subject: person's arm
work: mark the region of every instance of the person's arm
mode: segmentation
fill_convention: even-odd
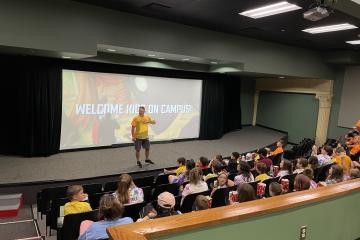
[[[131,131],[132,136],[132,140],[135,141],[136,139],[135,135],[136,129],[136,127],[134,126],[132,126]]]
[[[148,123],[151,124],[156,124],[156,121],[152,119],[149,117],[149,119]]]

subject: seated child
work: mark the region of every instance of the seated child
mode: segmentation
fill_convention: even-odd
[[[71,202],[66,203],[64,207],[64,216],[65,216],[69,214],[73,214],[85,212],[92,211],[92,209],[89,203],[83,201],[86,201],[88,196],[87,194],[83,192],[83,187],[79,185],[72,185],[67,188],[67,195],[70,201]]]

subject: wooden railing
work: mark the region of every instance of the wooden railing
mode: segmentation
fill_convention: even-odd
[[[192,230],[200,229],[206,227],[247,219],[271,213],[278,212],[312,203],[318,203],[325,200],[347,195],[351,193],[360,191],[360,179],[353,180],[316,189],[291,193],[279,196],[233,205],[179,215],[125,225],[116,226],[108,228],[108,232],[110,239],[117,240],[141,240],[150,239]]]

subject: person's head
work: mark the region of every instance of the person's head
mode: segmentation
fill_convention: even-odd
[[[189,173],[189,180],[190,184],[194,184],[194,185],[198,184],[201,180],[202,176],[202,172],[200,168],[196,167],[192,169],[191,169]]]
[[[209,161],[208,160],[206,157],[201,156],[199,159],[200,162],[203,167],[207,166]]]
[[[264,148],[262,148],[258,150],[257,153],[259,154],[260,158],[263,158],[267,156],[267,150]]]
[[[142,116],[144,115],[145,111],[145,107],[144,106],[140,106],[139,109],[139,115]]]
[[[238,195],[238,201],[239,203],[244,202],[255,200],[256,200],[255,191],[253,187],[250,184],[246,183],[241,183],[237,189]]]
[[[307,169],[304,169],[303,174],[309,178],[311,181],[314,177],[314,174],[313,169],[309,168],[305,168]]]
[[[310,156],[308,160],[308,162],[313,170],[319,167],[319,164],[317,156]]]
[[[130,175],[126,174],[122,174],[119,179],[117,191],[118,198],[119,200],[122,204],[126,204],[129,203],[129,195],[128,190],[130,189],[132,182],[132,178]]]
[[[351,169],[350,172],[350,178],[353,179],[360,178],[360,170],[357,168],[353,168],[355,169]]]
[[[283,146],[283,140],[279,140],[276,144],[276,145],[278,148],[282,148]]]
[[[220,173],[217,178],[217,182],[218,186],[223,187],[223,186],[227,186],[228,182],[228,175],[225,173]]]
[[[289,160],[285,159],[282,159],[280,163],[280,169],[284,171],[288,171],[288,174],[292,174],[292,164]]]
[[[283,158],[291,161],[291,160],[295,159],[295,152],[292,150],[284,150],[283,156],[282,156]]]
[[[186,159],[183,157],[181,157],[177,159],[177,161],[180,167],[181,166],[185,166],[186,164]]]
[[[170,211],[174,208],[175,204],[176,203],[175,198],[173,194],[168,192],[162,192],[162,193],[158,195],[157,200],[158,208],[163,211]]]
[[[250,167],[249,163],[242,161],[240,161],[238,166],[239,170],[239,175],[242,174],[249,175],[251,171],[251,165]]]
[[[237,160],[239,158],[240,154],[237,152],[232,152],[231,155],[231,159],[233,159]]]
[[[271,197],[274,196],[281,195],[283,191],[282,188],[281,184],[280,184],[277,182],[271,182],[269,186],[269,194]]]
[[[329,174],[328,179],[331,180],[336,180],[337,182],[341,182],[343,179],[343,167],[337,164],[333,164],[329,170]]]
[[[222,171],[223,167],[223,165],[221,163],[217,162],[213,164],[212,169],[212,170],[214,174],[218,174]]]
[[[260,162],[256,164],[256,169],[259,174],[263,174],[267,172],[267,165],[264,163]]]
[[[296,165],[298,169],[305,169],[308,165],[308,160],[305,158],[298,158],[297,161],[297,165]]]
[[[246,156],[245,160],[246,159],[248,161],[253,160],[253,154],[251,153],[247,153]]]
[[[106,194],[101,197],[99,205],[99,217],[100,219],[111,220],[115,220],[121,217],[124,211],[124,207],[123,204],[118,201],[113,195],[109,194]]]
[[[346,152],[344,148],[343,147],[339,147],[335,149],[335,154],[338,156],[345,156],[346,154]]]
[[[310,179],[306,176],[303,174],[298,174],[295,178],[294,183],[294,187],[295,191],[299,191],[308,190],[310,187]]]
[[[219,154],[215,156],[215,159],[220,162],[223,162],[223,158],[222,155]]]
[[[331,146],[327,145],[323,147],[321,151],[322,154],[325,155],[332,156],[333,152],[333,148]]]
[[[84,188],[80,185],[72,185],[67,188],[67,197],[68,197],[70,201],[84,201],[85,197],[86,199],[86,194],[84,194],[83,189]]]
[[[187,171],[189,171],[194,168],[195,168],[196,165],[194,160],[192,159],[188,160],[186,162],[186,167]]]
[[[195,200],[193,206],[193,208],[192,208],[194,211],[205,210],[209,208],[208,200],[206,196],[202,195],[198,195]]]

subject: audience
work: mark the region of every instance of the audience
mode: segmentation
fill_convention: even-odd
[[[241,183],[237,189],[238,197],[238,202],[240,203],[249,201],[256,200],[255,191],[253,187],[249,184],[247,183],[243,183],[242,185]]]
[[[318,167],[319,169],[319,162],[317,156],[310,156],[308,159],[309,167],[313,170],[317,169]]]
[[[170,175],[168,177],[169,183],[178,183],[179,185],[183,184],[183,183],[188,181],[188,179],[189,171],[194,168],[195,168],[195,161],[192,159],[186,161],[186,171],[182,173],[178,176]]]
[[[310,179],[306,176],[303,174],[299,174],[295,177],[294,186],[294,191],[299,191],[308,190],[310,187]]]
[[[218,163],[220,163],[222,165],[226,165],[224,162],[223,157],[222,159],[222,155],[219,155],[219,154],[214,157],[216,158],[214,158],[209,162],[208,167],[210,168],[214,165]]]
[[[210,196],[218,189],[224,188],[231,187],[235,185],[234,182],[228,179],[228,174],[223,172],[219,174],[216,181],[214,183],[214,188],[213,188]]]
[[[327,185],[332,184],[338,183],[343,181],[344,176],[343,172],[343,168],[339,165],[335,164],[334,166],[333,164],[329,170],[329,174],[325,182]]]
[[[215,178],[221,173],[223,169],[223,165],[218,162],[214,162],[216,163],[212,164],[212,173],[210,173],[205,176],[204,177],[204,181],[206,181],[210,179],[211,178]]]
[[[310,180],[310,189],[314,189],[317,188],[317,183],[313,180],[314,176],[313,170],[310,168],[306,168],[305,170],[304,168],[303,174],[309,178]]]
[[[79,240],[107,239],[109,237],[106,231],[107,228],[111,226],[132,223],[133,221],[131,218],[127,217],[122,218],[122,213],[123,215],[124,209],[123,205],[116,199],[114,195],[106,194],[100,199],[99,212],[99,219],[105,219],[102,221],[94,222],[89,225],[87,224],[87,228],[86,230],[81,227]]]
[[[182,196],[181,203],[186,196],[190,194],[201,192],[208,190],[208,186],[206,182],[202,181],[202,174],[201,169],[197,168],[193,168],[189,173],[189,183],[185,186],[183,191],[182,192]]]
[[[352,156],[353,156],[357,155],[360,151],[360,138],[358,133],[356,133],[355,135],[354,133],[354,138],[353,143],[350,147],[350,151],[349,155]]]
[[[140,213],[140,218],[137,220],[138,222],[151,219],[159,218],[167,216],[177,215],[181,213],[180,212],[174,210],[175,204],[176,203],[175,198],[173,194],[168,192],[164,192],[160,194],[159,194],[157,198],[156,207],[155,209],[152,203],[148,203],[142,210]]]
[[[269,193],[270,197],[277,196],[277,195],[281,195],[283,192],[282,185],[277,182],[272,182],[271,184],[270,182],[269,189]]]
[[[67,197],[69,198],[70,202],[66,203],[64,207],[64,216],[69,214],[73,214],[91,211],[93,210],[88,202],[83,202],[87,200],[88,196],[87,194],[83,192],[83,187],[79,185],[72,185],[67,188]]]
[[[209,160],[205,157],[201,156],[199,159],[198,166],[199,167],[202,169],[206,169],[208,168]]]
[[[332,163],[331,157],[333,153],[333,148],[331,146],[325,145],[321,150],[321,154],[317,155],[318,161],[320,167],[323,166],[327,165]]]
[[[350,157],[346,155],[346,152],[344,148],[342,147],[337,147],[335,151],[335,156],[333,159],[334,163],[338,164],[338,165],[342,166],[344,173],[344,175],[349,175],[350,170],[352,166],[352,161]]]
[[[305,158],[300,158],[298,159],[297,160],[296,169],[295,169],[293,173],[294,173],[298,174],[303,172],[306,167],[307,169],[308,165],[308,160]]]
[[[350,177],[351,181],[353,179],[360,178],[360,170],[356,168],[352,169],[350,171]]]
[[[202,195],[198,195],[195,200],[192,208],[194,210],[192,211],[197,211],[209,209],[209,198],[206,196]]]
[[[274,156],[280,154],[284,152],[283,147],[283,140],[281,140],[277,142],[276,145],[276,149],[274,151],[270,152],[270,156]]]
[[[251,169],[250,165],[246,162],[242,161],[240,161],[238,166],[239,170],[238,174],[234,179],[234,181],[236,185],[240,185],[242,183],[254,182],[255,180],[253,174],[251,173]]]
[[[265,163],[259,162],[260,163],[256,164],[256,171],[257,171],[259,175],[255,178],[255,181],[259,181],[263,182],[265,180],[271,178],[266,174],[267,170],[267,167]]]
[[[291,162],[290,161],[286,159],[282,159],[280,163],[280,170],[277,175],[276,177],[278,177],[282,178],[284,176],[289,175],[293,173],[292,170],[293,167]]]
[[[257,153],[259,156],[259,161],[258,159],[257,164],[259,163],[263,163],[267,166],[268,170],[272,168],[271,167],[273,164],[272,160],[266,157],[267,156],[267,152],[265,148],[262,148],[258,150]]]
[[[137,187],[134,183],[131,176],[128,174],[122,174],[120,177],[118,184],[118,188],[117,189],[113,194],[118,201],[122,204],[124,205],[129,204],[139,203],[144,201],[144,196],[143,191],[142,189]]]
[[[231,159],[228,161],[227,166],[227,172],[232,173],[236,173],[237,171],[237,167],[240,156],[241,155],[237,152],[233,152],[231,155]]]
[[[178,167],[176,170],[170,170],[164,169],[164,173],[167,174],[175,173],[177,177],[178,176],[182,173],[186,171],[186,159],[183,157],[181,157],[177,159],[177,162],[179,166]]]

